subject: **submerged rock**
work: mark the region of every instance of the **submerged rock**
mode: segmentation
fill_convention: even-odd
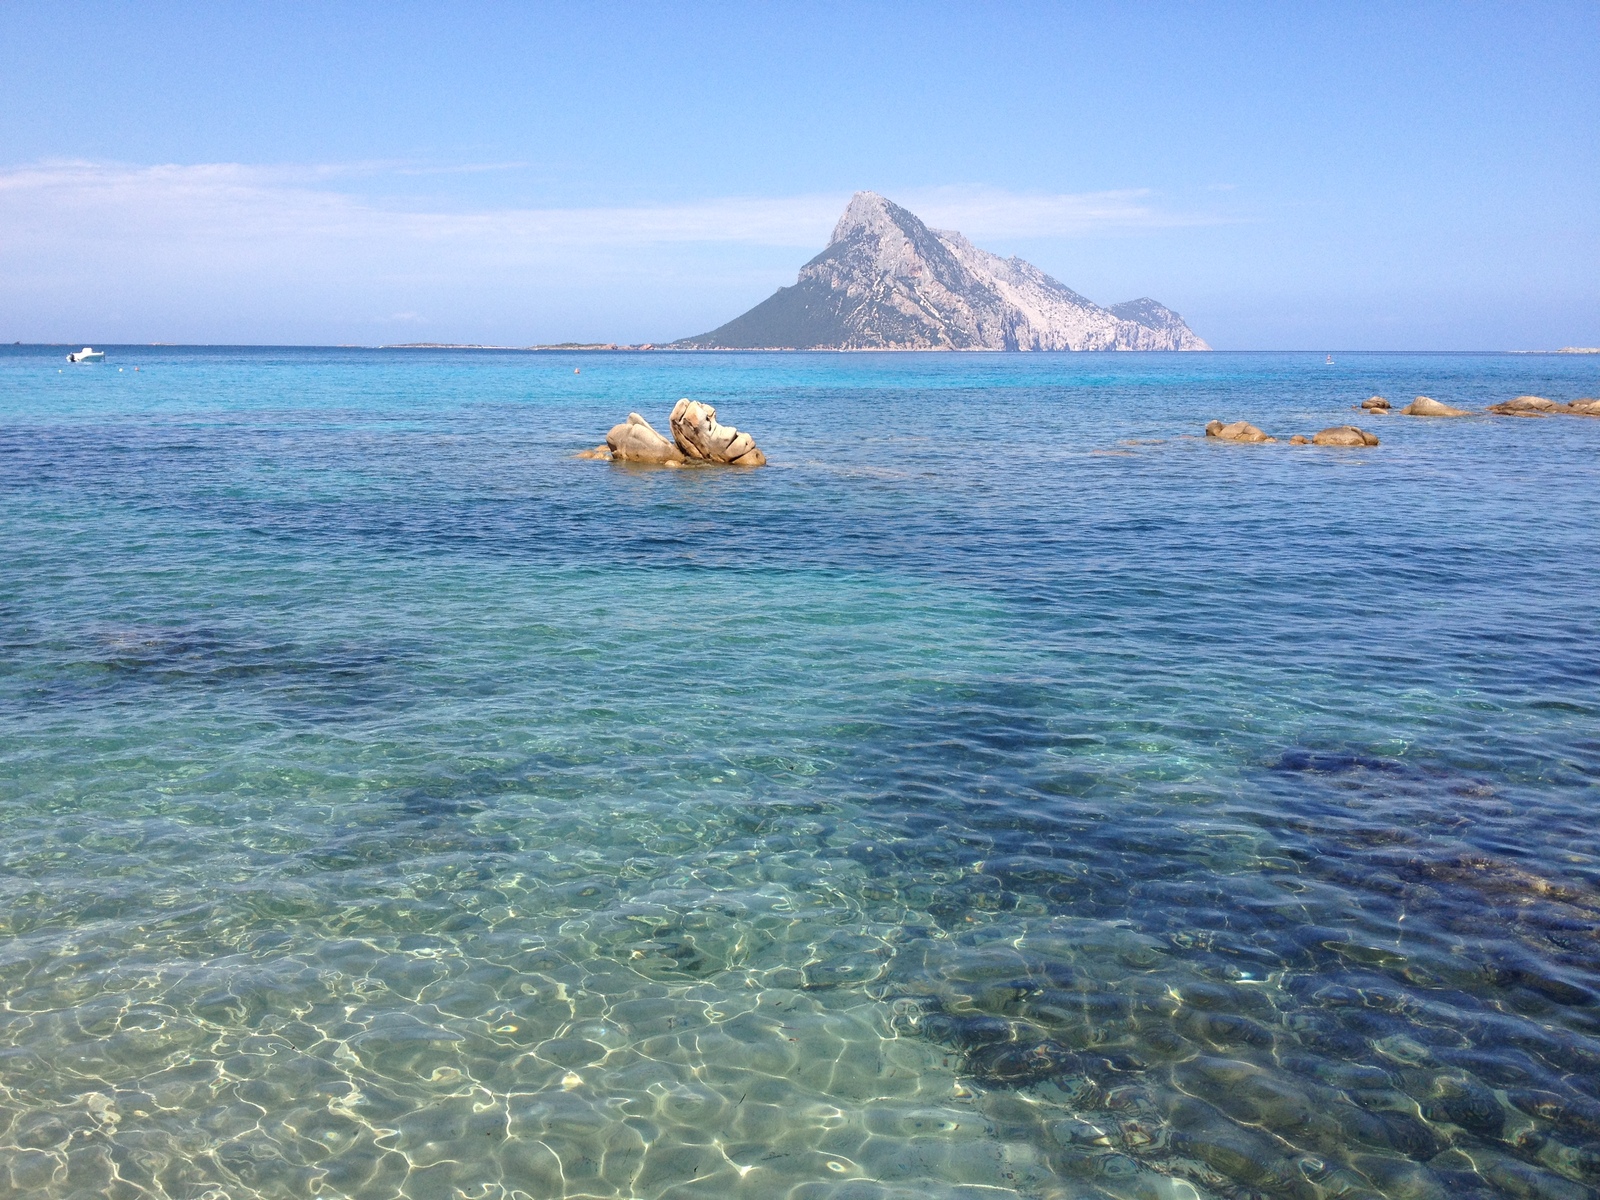
[[[1387,413],[1391,408],[1390,402],[1382,396],[1373,396],[1361,403],[1360,408],[1367,411]]]
[[[1205,428],[1206,436],[1235,442],[1254,443],[1269,443],[1277,441],[1253,425],[1241,420],[1226,425],[1219,420],[1213,420]]]
[[[1376,435],[1353,426],[1346,425],[1325,429],[1315,434],[1311,440],[1314,444],[1332,446],[1377,446],[1381,442]]]
[[[608,445],[603,444],[592,449],[581,451],[574,456],[578,459],[589,460],[604,460],[609,461],[613,456]]]
[[[1460,417],[1470,415],[1469,411],[1449,406],[1426,396],[1417,396],[1412,403],[1399,410],[1402,415],[1426,417]]]
[[[742,466],[765,466],[767,459],[748,434],[717,422],[715,407],[685,398],[675,405],[670,415],[669,422],[676,445],[686,458]]]
[[[1492,1090],[1474,1078],[1464,1075],[1456,1077],[1444,1077],[1434,1080],[1432,1101],[1422,1104],[1422,1114],[1433,1121],[1448,1121],[1481,1137],[1499,1138],[1507,1113]]]
[[[1304,435],[1300,434],[1294,434],[1289,440],[1289,444],[1296,445],[1306,445],[1311,444],[1311,440]]]
[[[1271,769],[1282,771],[1306,771],[1320,773],[1336,773],[1360,770],[1371,770],[1403,774],[1405,767],[1393,760],[1356,752],[1338,751],[1318,751],[1296,748],[1284,752]]]
[[[613,458],[619,461],[668,465],[680,465],[684,460],[684,455],[674,443],[665,438],[637,413],[630,413],[627,421],[612,428],[607,435],[607,446]]]
[[[1049,1038],[1027,1043],[1015,1042],[987,1044],[969,1053],[964,1064],[967,1072],[980,1085],[990,1088],[1022,1088],[1073,1071],[1079,1067],[1079,1056],[1063,1045]]]
[[[988,1014],[957,1014],[935,1013],[924,1018],[921,1029],[922,1033],[931,1040],[966,1049],[1005,1042],[1014,1042],[1024,1038],[1029,1031],[1027,1026]]]

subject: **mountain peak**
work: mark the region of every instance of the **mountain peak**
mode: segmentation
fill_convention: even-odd
[[[1110,310],[1097,306],[1020,258],[1003,259],[979,248],[955,231],[933,230],[912,213],[873,191],[855,192],[834,229],[829,245],[801,268],[797,282],[717,330],[675,344],[687,348],[1082,350],[1086,349],[1209,350],[1176,313],[1145,297]]]
[[[830,246],[863,233],[881,233],[898,224],[895,218],[896,212],[906,213],[879,194],[871,191],[858,191],[853,196],[835,226],[829,242]]]

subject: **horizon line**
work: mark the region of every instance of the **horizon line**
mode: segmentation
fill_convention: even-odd
[[[1600,354],[1600,347],[1432,349],[1413,348],[1355,349],[1325,348],[1240,348],[1197,351],[1153,350],[1031,350],[873,347],[869,348],[790,347],[732,348],[678,346],[671,343],[569,342],[510,345],[467,343],[378,343],[182,342],[103,342],[107,349],[136,350],[207,349],[419,351],[461,351],[522,353],[765,354],[961,354],[1031,356],[1051,355],[1106,356],[1137,354],[1163,354],[1197,356],[1212,354],[1333,354],[1356,355],[1417,354],[1543,355],[1577,357]],[[63,341],[24,341],[0,342],[0,350],[33,349],[55,349],[94,344],[94,339]]]

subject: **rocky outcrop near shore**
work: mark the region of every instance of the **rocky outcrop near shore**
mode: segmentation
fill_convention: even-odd
[[[1600,416],[1600,400],[1585,398],[1563,403],[1536,396],[1521,396],[1489,406],[1488,412],[1498,415],[1521,417],[1538,417],[1563,414],[1589,416]]]
[[[1417,396],[1412,403],[1398,411],[1403,415],[1418,417],[1462,417],[1471,415],[1468,411],[1450,406],[1425,396]]]
[[[748,433],[717,423],[715,407],[684,398],[676,404],[670,415],[669,422],[676,445],[687,459],[740,466],[764,466],[767,460]]]
[[[1487,411],[1500,415],[1525,416],[1539,416],[1554,412],[1565,411],[1568,407],[1543,397],[1525,395],[1516,397],[1508,401],[1490,405]]]
[[[606,445],[612,458],[618,461],[664,465],[680,465],[684,460],[684,456],[677,446],[658,432],[639,413],[630,413],[626,421],[613,427],[607,434]]]
[[[767,460],[750,435],[717,421],[715,407],[685,398],[677,402],[668,419],[673,438],[666,438],[636,411],[610,430],[604,445],[579,452],[576,458],[676,467],[697,463],[753,467],[765,465]]]
[[[1288,439],[1289,444],[1299,445],[1313,444],[1331,446],[1377,446],[1381,442],[1375,434],[1347,425],[1325,429],[1309,437],[1298,433]],[[1205,428],[1206,437],[1226,441],[1245,443],[1276,443],[1278,439],[1268,435],[1256,426],[1242,420],[1227,424],[1214,419]]]
[[[1212,420],[1205,428],[1206,437],[1228,441],[1246,443],[1275,443],[1275,438],[1269,436],[1256,426],[1242,420],[1226,424],[1219,420]]]
[[[1121,350],[1201,351],[1210,349],[1174,311],[1147,297],[1103,309],[1019,257],[1003,258],[981,249],[957,232],[931,229],[915,215],[873,192],[858,192],[838,221],[828,246],[800,270],[797,281],[718,329],[672,344],[679,349],[982,350]]]
[[[697,464],[754,467],[765,465],[768,460],[749,434],[719,422],[714,406],[684,397],[675,404],[669,416],[670,439],[662,434],[636,412],[609,431],[605,445],[576,453],[576,457],[675,467]],[[1600,398],[1585,397],[1565,402],[1525,394],[1488,406],[1487,414],[1534,418],[1561,414],[1600,417]],[[1376,434],[1352,425],[1331,426],[1309,436],[1297,432],[1285,440],[1291,445],[1366,448],[1382,445]],[[1211,420],[1204,428],[1206,439],[1245,444],[1277,444],[1280,439],[1243,419],[1230,422]],[[1413,417],[1462,417],[1482,415],[1421,396],[1398,412]],[[1353,408],[1387,416],[1390,402],[1375,395]]]
[[[1489,405],[1482,413],[1457,407],[1420,395],[1404,408],[1393,410],[1385,397],[1374,395],[1350,408],[1376,415],[1388,415],[1392,410],[1408,416],[1432,418],[1458,418],[1488,415],[1533,418],[1561,415],[1600,417],[1600,398],[1586,397],[1564,402],[1533,395],[1523,395]],[[1298,433],[1286,439],[1291,445],[1376,446],[1381,443],[1375,434],[1354,426],[1343,425],[1325,429],[1309,437]],[[1206,437],[1227,441],[1269,443],[1279,440],[1243,419],[1229,424],[1214,419],[1205,428]]]
[[[1353,426],[1345,425],[1325,429],[1313,435],[1311,439],[1311,444],[1327,446],[1376,446],[1380,444],[1380,440],[1376,435]]]

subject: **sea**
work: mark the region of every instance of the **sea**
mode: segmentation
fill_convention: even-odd
[[[1416,418],[1351,411],[1371,394],[1479,408],[1517,395],[1600,396],[1600,356],[1467,354],[642,354],[112,346],[102,364],[66,364],[67,347],[0,347],[0,1196],[141,1198],[1031,1200],[1580,1200],[1600,1184],[1600,418]],[[657,424],[687,395],[756,437],[769,467],[658,469],[575,459],[633,410]],[[1351,422],[1380,435],[1376,447],[1289,446],[1286,437]],[[1208,420],[1251,420],[1281,441],[1238,446],[1202,436]]]

